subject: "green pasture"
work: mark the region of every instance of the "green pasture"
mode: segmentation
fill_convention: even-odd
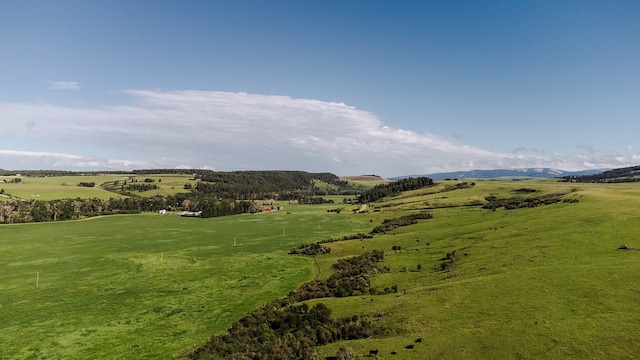
[[[103,190],[100,186],[101,183],[111,181],[130,181],[134,179],[142,183],[147,178],[154,179],[153,184],[158,185],[159,189],[142,192],[133,192],[142,196],[152,196],[158,194],[170,195],[185,191],[183,186],[187,183],[195,184],[190,175],[138,175],[134,176],[128,175],[107,174],[103,175],[73,176],[38,177],[20,177],[21,183],[7,183],[16,177],[0,176],[0,189],[4,189],[5,195],[20,199],[51,200],[67,198],[90,198],[107,199],[122,196],[115,193]],[[82,182],[94,182],[96,187],[82,187],[77,185]],[[0,196],[0,200],[8,198]]]
[[[340,347],[350,347],[360,356],[368,355],[370,349],[379,349],[379,359],[624,359],[637,357],[640,325],[637,309],[640,299],[636,278],[640,267],[640,251],[622,251],[617,249],[621,244],[640,249],[640,187],[636,184],[594,185],[559,183],[548,180],[511,182],[478,181],[475,187],[439,193],[447,184],[389,199],[379,213],[367,214],[374,219],[402,211],[421,211],[436,204],[433,218],[357,244],[348,242],[331,244],[333,254],[360,252],[370,248],[383,249],[386,254],[385,263],[393,272],[375,277],[374,286],[380,291],[393,285],[399,286],[399,293],[341,299],[319,300],[332,307],[335,317],[356,313],[372,314],[391,330],[387,336],[327,345],[320,348],[319,357],[334,356]],[[526,209],[492,211],[464,205],[484,196],[525,196],[514,191],[523,187],[538,189],[538,194],[565,193],[565,197],[578,199],[580,203],[561,203]],[[456,261],[449,270],[440,270],[445,254],[456,250]],[[393,245],[402,247],[401,251],[392,251]]]
[[[318,359],[334,356],[340,347],[351,347],[360,358],[367,358],[370,349],[379,349],[377,359],[627,359],[637,357],[640,318],[637,313],[640,295],[635,279],[640,269],[640,251],[620,251],[619,245],[640,249],[640,184],[565,184],[552,180],[494,181],[475,180],[474,185],[462,186],[460,181],[440,181],[433,187],[407,192],[370,205],[366,213],[354,214],[360,205],[343,205],[339,197],[331,197],[337,204],[313,205],[290,205],[282,201],[283,211],[208,219],[185,218],[154,214],[108,216],[82,221],[0,226],[0,359],[86,359],[169,358],[201,343],[212,334],[223,332],[232,322],[264,302],[283,296],[306,280],[329,277],[333,262],[376,249],[385,250],[385,262],[392,272],[377,274],[372,283],[380,294],[318,300],[331,308],[335,317],[366,313],[389,330],[385,334],[362,340],[337,342],[318,348]],[[434,213],[434,218],[367,239],[327,243],[332,253],[311,258],[287,255],[289,249],[300,244],[367,232],[384,220],[418,212]],[[513,210],[480,208],[488,195],[500,198],[541,196],[562,193],[562,198],[580,201]],[[443,269],[444,255],[455,250],[457,259]],[[385,288],[397,287],[398,292],[385,293]],[[341,213],[326,212],[341,207]]]
[[[358,176],[354,177],[341,177],[341,180],[346,181],[352,186],[360,190],[368,190],[372,188],[377,185],[382,184],[389,183],[390,181],[386,179],[372,176]]]
[[[81,221],[34,224],[1,225],[0,231],[0,359],[152,359],[169,358],[205,341],[212,334],[222,332],[241,316],[264,302],[281,297],[315,275],[311,258],[287,255],[288,250],[302,243],[367,231],[371,225],[356,217],[326,212],[328,205],[285,205],[284,211],[208,219],[186,218],[160,214],[116,215]]]

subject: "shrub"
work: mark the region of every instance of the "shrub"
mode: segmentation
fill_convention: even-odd
[[[346,348],[346,349],[341,347],[337,353],[336,354],[336,359],[339,360],[344,360],[353,359],[355,356],[354,351],[350,348]]]

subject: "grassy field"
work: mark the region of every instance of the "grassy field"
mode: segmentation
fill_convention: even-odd
[[[109,216],[84,221],[0,226],[0,287],[0,359],[88,359],[169,358],[203,341],[210,335],[224,330],[242,315],[262,303],[282,296],[314,276],[311,259],[287,255],[287,251],[298,244],[366,230],[370,225],[325,211],[327,206],[285,206],[286,211],[208,219],[197,219],[155,214]]]
[[[130,180],[131,175],[105,174],[107,175],[75,176],[47,177],[21,177],[19,183],[7,183],[16,177],[0,177],[0,189],[4,189],[4,193],[14,198],[25,199],[50,200],[65,198],[90,198],[107,199],[121,196],[112,192],[103,190],[99,185],[104,182]],[[158,185],[159,189],[147,191],[139,194],[145,196],[152,196],[156,194],[162,194],[167,195],[185,191],[183,186],[187,183],[195,184],[195,180],[191,180],[192,176],[186,175],[141,175],[133,177],[142,183],[147,177],[156,180],[153,184]],[[82,182],[94,182],[96,187],[84,187],[76,186]]]
[[[362,242],[366,248],[381,248],[388,254],[384,263],[392,268],[392,273],[379,275],[373,284],[380,290],[395,284],[401,289],[399,293],[344,299],[320,300],[330,305],[336,316],[358,313],[380,314],[384,323],[394,330],[386,337],[331,344],[320,348],[320,357],[334,355],[339,347],[351,347],[358,355],[367,355],[370,349],[379,349],[378,358],[394,358],[394,350],[402,359],[611,359],[634,358],[637,354],[640,323],[637,314],[640,293],[634,284],[640,265],[640,252],[616,250],[622,244],[640,248],[637,230],[640,226],[640,187],[636,185],[592,185],[560,184],[552,181],[494,182],[486,181],[471,188],[441,193],[428,193],[447,187],[445,182],[434,188],[388,200],[384,213],[393,213],[395,208],[416,209],[443,205],[433,210],[434,218],[413,226],[395,229],[392,233]],[[493,211],[462,206],[486,195],[517,196],[515,190],[524,186],[537,189],[542,193],[567,193],[566,197],[579,199],[580,203],[562,203],[527,209]],[[361,247],[346,242],[333,244],[336,253],[361,251]],[[446,253],[454,250],[457,254],[451,270],[442,271],[440,266]],[[392,251],[394,245],[403,247],[401,251]],[[375,220],[382,215],[370,214]]]
[[[360,176],[349,176],[341,177],[341,180],[348,181],[349,185],[360,190],[366,190],[370,189],[376,185],[383,184],[390,182],[389,180],[382,178],[378,176],[366,175]]]
[[[285,211],[210,219],[190,219],[152,214],[111,216],[86,221],[0,226],[0,344],[0,359],[169,358],[201,342],[211,334],[223,332],[235,320],[259,304],[282,296],[313,276],[327,277],[335,260],[380,248],[387,254],[384,263],[392,271],[373,278],[377,291],[397,285],[398,293],[315,300],[332,308],[334,317],[369,313],[389,329],[388,334],[362,340],[334,343],[319,348],[319,359],[334,356],[340,347],[351,347],[359,357],[366,357],[371,349],[379,349],[377,359],[628,359],[637,356],[640,319],[637,315],[640,293],[634,283],[640,267],[640,251],[618,251],[621,244],[640,249],[640,184],[560,184],[554,180],[480,181],[461,189],[458,181],[441,181],[434,187],[408,192],[369,207],[368,213],[352,214],[355,205],[283,205]],[[318,256],[319,275],[310,258],[285,254],[292,246],[367,231],[384,220],[416,212],[433,212],[434,218],[369,239],[329,243],[331,254]],[[580,201],[513,210],[479,208],[488,195],[502,198],[539,196],[562,193],[562,198]],[[456,262],[444,261],[445,253],[456,251]],[[325,211],[344,206],[340,214]]]

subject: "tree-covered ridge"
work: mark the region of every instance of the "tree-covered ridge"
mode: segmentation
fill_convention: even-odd
[[[336,175],[329,173],[311,173],[300,171],[241,171],[227,172],[199,171],[195,177],[201,180],[196,186],[196,190],[204,194],[215,194],[220,197],[241,200],[250,200],[271,198],[285,200],[295,199],[306,196],[335,194],[339,194],[350,189],[347,182],[339,179]],[[333,188],[329,187],[320,188],[314,184],[318,181],[335,186]]]
[[[375,186],[371,189],[361,193],[359,199],[360,203],[374,202],[385,197],[396,195],[402,192],[419,189],[433,185],[433,180],[427,177],[417,177],[415,178],[408,178],[385,184],[380,184]]]
[[[563,181],[568,182],[577,182],[600,183],[615,183],[636,182],[640,182],[640,165],[638,166],[634,166],[609,170],[598,174],[593,175],[567,176],[563,177]]]

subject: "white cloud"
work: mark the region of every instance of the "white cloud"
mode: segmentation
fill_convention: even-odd
[[[78,82],[70,81],[49,81],[49,88],[53,90],[75,90],[80,88],[80,84]]]
[[[147,168],[152,167],[153,163],[146,161],[140,161],[109,159],[94,157],[86,157],[72,154],[53,152],[29,151],[24,151],[0,149],[0,159],[5,158],[10,158],[19,159],[19,163],[26,164],[34,163],[43,165],[46,164],[53,166],[54,168],[71,169],[126,169]],[[42,170],[46,167],[40,167]]]
[[[59,167],[124,168],[165,167],[206,168],[224,170],[259,169],[296,169],[312,171],[330,171],[341,175],[371,173],[387,176],[457,170],[501,168],[548,167],[570,170],[624,166],[638,160],[637,155],[623,157],[614,153],[600,153],[587,146],[583,147],[588,153],[571,156],[533,156],[520,153],[498,153],[459,143],[431,134],[422,134],[385,125],[375,114],[342,104],[287,97],[225,92],[125,90],[137,101],[135,106],[70,107],[47,104],[0,103],[0,118],[7,121],[0,129],[0,136],[22,139],[23,144],[34,144],[43,139],[74,144],[74,153],[83,154],[88,147],[105,149],[101,157],[52,153],[23,153],[11,155],[17,158],[43,158]],[[112,153],[124,153],[129,158],[146,160],[110,160]],[[0,155],[0,160],[10,155],[4,150]]]

